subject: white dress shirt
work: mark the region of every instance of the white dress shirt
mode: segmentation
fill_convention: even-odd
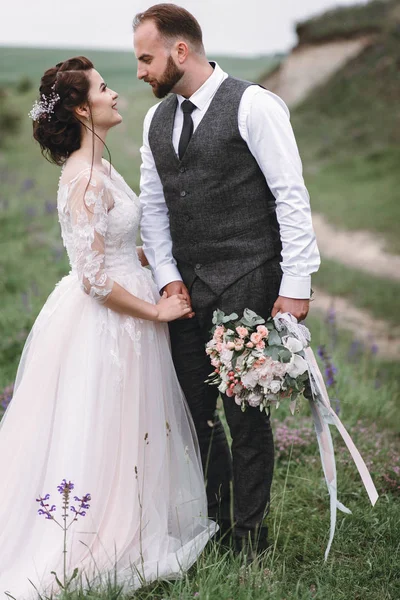
[[[243,94],[238,111],[238,123],[240,134],[247,144],[265,177],[269,187],[276,200],[276,211],[282,243],[282,259],[281,266],[283,274],[279,295],[291,298],[310,298],[311,274],[319,269],[320,258],[312,225],[309,196],[302,175],[302,166],[290,120],[289,110],[283,100],[274,94],[254,84],[248,87]],[[142,163],[141,167],[140,198],[142,208],[141,233],[144,251],[160,289],[172,281],[181,280],[172,252],[168,213],[161,182],[149,144],[148,133],[158,103],[148,111],[144,121],[143,145],[141,149]],[[196,107],[192,114],[194,129],[199,125],[220,85],[228,76],[216,63],[213,73],[189,99]],[[185,98],[178,95],[178,106],[175,117],[172,140],[176,155],[183,124],[183,113],[180,107]]]

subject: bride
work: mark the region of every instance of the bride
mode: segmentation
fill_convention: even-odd
[[[102,156],[107,131],[122,121],[117,106],[118,94],[109,89],[89,59],[77,56],[46,71],[40,85],[41,100],[33,107],[34,136],[50,161],[63,166],[58,191],[58,211],[62,237],[71,263],[71,273],[60,281],[42,309],[27,340],[17,374],[14,397],[0,425],[0,470],[1,492],[0,525],[0,593],[8,592],[17,599],[36,596],[35,588],[48,594],[60,591],[51,570],[61,579],[65,555],[67,579],[77,567],[85,582],[110,571],[120,584],[133,588],[158,578],[177,576],[192,565],[217,527],[207,519],[207,504],[194,429],[172,364],[166,322],[190,315],[191,309],[184,295],[160,298],[140,247],[136,253],[136,238],[140,221],[140,205],[137,197],[114,168]],[[61,497],[56,488],[64,478],[75,485],[74,494],[90,494],[90,508],[69,528],[64,555],[63,533],[54,521],[38,516],[39,500],[49,493],[48,507],[57,506],[49,515],[62,522]]]

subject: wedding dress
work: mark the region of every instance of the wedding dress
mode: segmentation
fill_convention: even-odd
[[[49,504],[58,507],[50,514],[61,521],[61,497],[56,488],[64,478],[74,483],[73,495],[91,494],[90,508],[70,526],[67,536],[67,569],[69,576],[76,567],[89,581],[109,572],[117,576],[117,582],[133,588],[158,578],[178,576],[193,564],[216,529],[216,525],[207,519],[207,505],[200,460],[193,425],[173,367],[166,324],[133,318],[107,309],[103,304],[115,281],[136,296],[154,304],[160,297],[149,271],[141,266],[136,253],[136,240],[140,218],[140,201],[113,167],[107,174],[89,166],[65,180],[67,169],[62,173],[58,193],[58,212],[62,235],[71,265],[71,272],[59,282],[42,309],[26,342],[17,375],[14,396],[0,425],[0,593],[8,592],[18,599],[36,597],[34,586],[41,591],[60,591],[51,570],[63,579],[63,532],[53,521],[37,514],[37,498],[50,494]]]

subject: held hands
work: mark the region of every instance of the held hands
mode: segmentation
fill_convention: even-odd
[[[175,281],[171,282],[162,288],[162,292],[167,294],[167,297],[170,297],[174,295],[183,295],[187,303],[190,308],[190,311],[179,318],[192,318],[195,314],[192,309],[191,304],[191,299],[187,288],[183,282],[179,280],[180,281]]]
[[[175,294],[168,297],[167,293],[165,290],[157,304],[158,312],[157,320],[163,322],[169,322],[183,317],[187,315],[191,312],[191,308],[183,294]]]
[[[305,319],[308,313],[309,309],[309,299],[296,299],[279,296],[275,302],[270,316],[275,317],[278,312],[285,313],[289,313],[293,315],[297,320],[299,322]]]

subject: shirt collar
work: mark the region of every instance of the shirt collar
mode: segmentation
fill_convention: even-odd
[[[213,66],[213,72],[207,80],[203,84],[189,99],[201,112],[204,109],[215,94],[225,77],[225,73],[216,62],[210,62],[211,66]],[[177,95],[178,102],[180,107],[185,98],[182,95]]]

